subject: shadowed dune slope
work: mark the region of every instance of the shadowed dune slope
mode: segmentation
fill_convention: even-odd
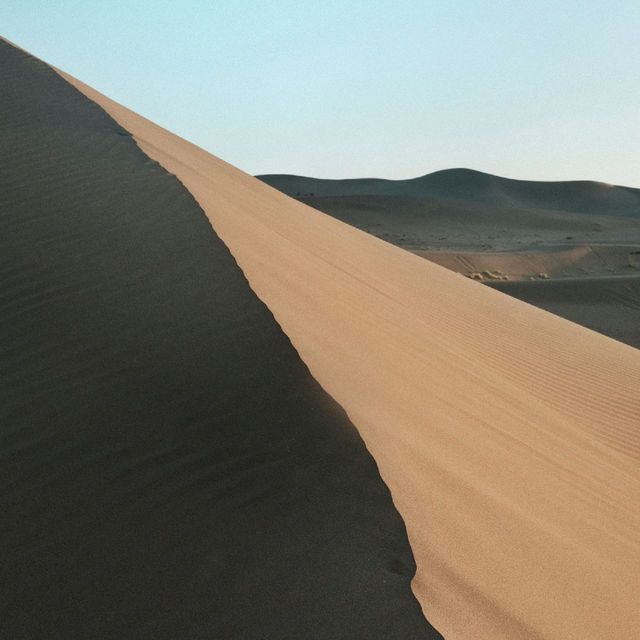
[[[63,76],[107,110],[133,136],[144,151],[180,179],[207,213],[216,231],[231,250],[257,295],[266,302],[319,383],[344,407],[373,454],[405,522],[418,567],[413,588],[430,620],[449,639],[575,638],[604,640],[635,637],[639,624],[640,527],[640,352],[634,349],[511,298],[390,245],[293,200],[113,102],[67,75]]]
[[[265,305],[257,298],[192,196],[172,175],[141,152],[128,132],[46,65],[0,41],[0,271],[1,275],[0,494],[4,522],[0,534],[0,637],[16,639],[91,638],[285,639],[314,638],[440,638],[426,621],[409,585],[415,568],[405,530],[371,456],[341,408],[318,386]]]

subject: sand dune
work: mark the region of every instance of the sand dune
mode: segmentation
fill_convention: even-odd
[[[515,282],[491,281],[489,285],[512,296],[563,317],[577,321],[593,330],[640,349],[640,276],[611,276],[568,278],[553,280],[513,281]]]
[[[497,292],[373,237],[291,199],[115,103],[67,75],[60,75],[101,107],[133,138],[147,155],[177,177],[207,214],[215,231],[230,250],[255,293],[266,304],[318,382],[344,408],[374,456],[405,524],[418,567],[412,587],[430,621],[447,639],[554,638],[633,638],[639,626],[638,579],[640,572],[640,398],[640,352],[636,350]],[[253,298],[247,299],[258,321],[256,332],[270,335],[261,345],[281,351],[265,362],[264,378],[276,378],[265,397],[285,384],[277,378],[296,365],[291,350]],[[206,252],[227,265],[221,279],[233,278],[232,296],[247,295],[224,252],[210,246]],[[181,362],[210,362],[199,334]],[[195,297],[178,301],[187,317],[212,280],[204,277]],[[330,410],[301,403],[298,422]],[[216,308],[207,308],[197,315],[201,332],[206,332],[209,312],[216,318]],[[335,441],[335,427],[319,418],[318,429],[331,428],[325,446]],[[246,359],[260,351],[250,331]],[[345,550],[345,557],[368,547],[368,539]],[[116,127],[108,141],[131,140]],[[313,622],[332,618],[334,611],[326,607]],[[233,344],[242,347],[246,334],[238,334]],[[293,404],[313,401],[303,393]],[[70,136],[76,127],[57,130]],[[259,509],[260,495],[250,502]],[[381,526],[374,516],[369,526]],[[145,168],[160,171],[152,162]]]
[[[260,178],[301,201],[371,234],[473,279],[485,282],[521,299],[634,346],[640,346],[640,309],[634,302],[632,278],[640,279],[640,190],[591,182],[567,182],[551,183],[515,181],[467,170],[446,170],[412,180],[397,181],[375,180],[319,180],[296,176],[267,175]],[[532,286],[501,285],[504,280],[544,280],[548,283]],[[561,290],[569,294],[569,304],[557,305],[557,293]],[[612,276],[623,276],[624,281],[613,283]],[[556,288],[554,280],[566,281]]]
[[[374,456],[405,522],[418,567],[413,587],[428,617],[447,639],[588,638],[633,638],[640,624],[638,577],[640,573],[640,397],[640,352],[457,275],[292,200],[189,143],[150,123],[68,76],[63,76],[102,107],[133,135],[143,151],[179,178],[200,204],[242,268],[254,291],[269,307],[320,384],[346,409]]]
[[[549,247],[515,251],[477,251],[473,252],[455,251],[428,251],[414,250],[413,252],[447,268],[470,276],[479,275],[489,280],[505,274],[511,279],[523,280],[540,279],[555,279],[605,276],[610,277],[614,274],[629,276],[640,276],[640,252],[635,245],[585,245],[575,244],[571,246]],[[492,270],[496,273],[484,273]]]
[[[493,204],[471,198],[458,200],[435,196],[419,197],[399,194],[386,195],[294,196],[300,201],[350,224],[408,249],[446,248],[451,249],[496,249],[543,244],[584,243],[618,243],[622,234],[626,242],[639,244],[638,215],[623,213],[590,213],[537,208],[517,203]]]
[[[513,180],[465,169],[450,169],[409,180],[354,179],[350,180],[325,180],[289,175],[263,175],[258,178],[283,192],[355,226],[403,246],[421,248],[429,245],[451,247],[459,246],[484,248],[509,244],[563,242],[570,236],[571,240],[609,241],[620,237],[623,229],[625,242],[640,241],[637,222],[640,217],[640,189],[586,181],[566,182],[536,182]]]
[[[636,245],[574,245],[527,250],[479,251],[473,252],[440,250],[436,251],[413,250],[415,253],[447,268],[484,283],[517,298],[640,349],[640,248]]]
[[[0,496],[3,520],[0,530],[0,637],[8,639],[199,639],[398,638],[433,639],[441,637],[428,625],[410,588],[414,562],[403,525],[374,462],[343,410],[319,387],[264,304],[260,302],[195,201],[178,180],[142,153],[126,130],[44,64],[0,41],[0,274],[2,374],[0,378]]]
[[[269,174],[257,176],[264,182],[291,196],[393,196],[428,197],[459,201],[469,200],[500,206],[519,206],[523,208],[607,215],[616,214],[637,216],[640,205],[640,189],[589,181],[541,182],[509,179],[469,169],[447,169],[409,180],[358,179],[330,180],[283,174]]]
[[[508,245],[515,243],[565,242],[568,234],[574,242],[619,241],[622,233],[626,243],[640,243],[640,233],[637,222],[640,217],[640,189],[586,181],[562,182],[538,182],[513,180],[465,169],[450,169],[409,180],[356,179],[350,180],[326,180],[290,175],[261,175],[259,179],[285,193],[357,227],[409,247],[425,248],[429,245],[477,247]]]

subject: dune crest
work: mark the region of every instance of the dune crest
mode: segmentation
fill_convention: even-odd
[[[404,525],[374,460],[342,408],[318,384],[264,303],[260,301],[198,204],[177,178],[144,154],[127,131],[48,66],[0,40],[0,149],[0,299],[0,347],[3,369],[0,379],[0,495],[4,509],[0,538],[0,637],[14,640],[40,638],[243,640],[259,638],[333,640],[339,637],[373,640],[442,640],[425,618],[410,586],[416,567]]]
[[[640,625],[639,579],[640,573],[640,352],[477,284],[346,225],[293,200],[117,104],[66,74],[61,75],[104,109],[135,138],[142,150],[179,178],[199,203],[243,270],[256,294],[267,304],[321,385],[344,407],[373,454],[406,525],[417,564],[413,588],[429,619],[447,639],[632,638]]]

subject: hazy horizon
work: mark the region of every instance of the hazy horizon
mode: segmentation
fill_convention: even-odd
[[[640,58],[640,5],[630,2],[535,3],[462,1],[458,3],[408,1],[371,3],[335,1],[312,7],[285,0],[266,5],[248,1],[208,3],[188,0],[179,6],[164,2],[131,4],[117,1],[99,7],[65,0],[54,6],[8,0],[0,10],[5,37],[138,112],[252,174],[286,173],[324,178],[412,178],[445,169],[463,167],[515,179],[534,180],[592,180],[640,188],[640,69],[634,62]]]

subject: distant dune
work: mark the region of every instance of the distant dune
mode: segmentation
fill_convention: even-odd
[[[287,175],[259,176],[263,181],[321,211],[448,268],[634,346],[640,347],[640,190],[594,182],[532,182],[512,180],[465,169],[451,169],[410,180],[323,180]],[[536,285],[503,284],[507,281],[545,281]],[[557,291],[562,291],[566,300],[558,300]]]
[[[616,214],[640,216],[640,189],[611,185],[594,181],[542,182],[515,180],[496,176],[469,169],[448,169],[407,180],[361,179],[330,180],[283,174],[267,174],[256,177],[290,196],[392,196],[446,199],[460,201],[470,200],[496,206],[598,214],[603,215]]]
[[[258,178],[275,188],[341,220],[406,248],[495,249],[523,246],[587,242],[618,243],[623,236],[626,244],[640,242],[640,190],[591,182],[531,182],[511,180],[464,169],[439,171],[417,179],[396,181],[371,179],[343,180],[320,180],[296,176],[265,175]]]
[[[11,637],[365,638],[530,639],[632,639],[640,625],[637,584],[640,571],[640,351],[491,289],[300,203],[108,99],[80,82],[2,43],[2,80],[12,89],[0,99],[5,127],[3,219],[13,235],[5,240],[7,313],[0,346],[11,359],[3,388],[6,497],[10,527],[0,538],[7,553],[4,630]],[[632,205],[620,204],[615,224],[629,217]],[[412,587],[428,624],[407,589],[413,569]]]

